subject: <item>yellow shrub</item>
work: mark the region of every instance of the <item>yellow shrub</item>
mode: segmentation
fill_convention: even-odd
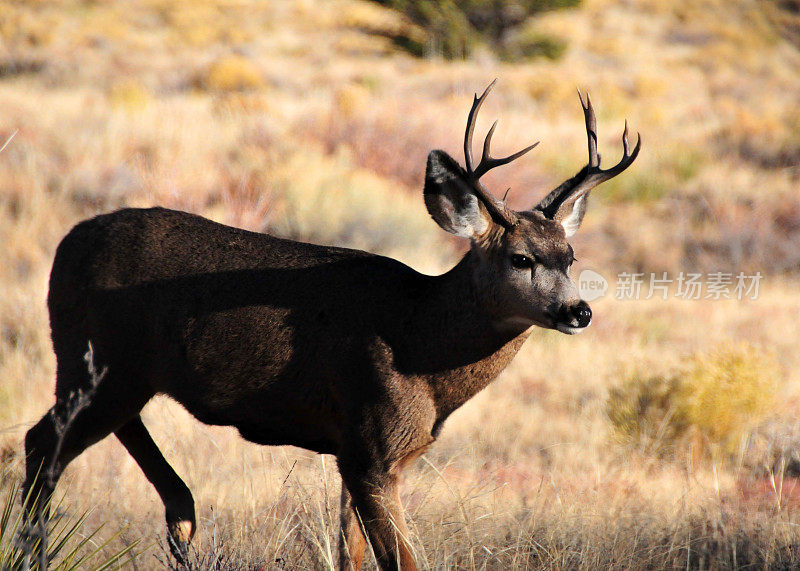
[[[129,111],[136,111],[146,108],[150,101],[150,94],[146,87],[139,81],[132,79],[128,79],[114,83],[109,91],[108,96],[109,101],[113,107],[119,107]]]
[[[695,447],[694,453],[734,453],[741,440],[758,422],[763,420],[774,403],[779,369],[773,354],[748,345],[735,345],[722,347],[689,358],[680,372],[667,376],[654,375],[644,378],[632,376],[610,391],[606,404],[606,413],[616,438],[626,444],[636,446],[648,452],[664,454],[683,444],[690,444]]]
[[[230,55],[219,59],[210,65],[199,81],[201,87],[215,91],[244,91],[262,88],[265,84],[261,71],[252,61],[241,55]]]
[[[356,116],[366,108],[370,100],[370,95],[368,90],[360,84],[350,84],[337,91],[335,95],[335,108],[337,113],[345,117],[349,117]]]
[[[670,86],[668,81],[660,74],[649,71],[644,71],[633,77],[633,91],[636,97],[645,98],[655,98],[660,97],[667,93]]]
[[[693,427],[712,445],[718,444],[729,450],[737,446],[741,438],[758,420],[762,419],[774,404],[776,384],[779,372],[773,355],[747,345],[721,347],[709,353],[695,356],[691,361],[677,394],[678,412],[687,425]]]

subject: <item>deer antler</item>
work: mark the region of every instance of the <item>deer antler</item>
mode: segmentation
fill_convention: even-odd
[[[465,157],[467,172],[474,183],[477,195],[489,211],[493,219],[507,228],[514,226],[518,223],[518,216],[501,201],[489,192],[479,181],[480,177],[493,168],[506,164],[524,155],[540,143],[537,142],[516,153],[504,158],[495,158],[490,155],[490,147],[492,137],[498,121],[494,122],[485,139],[480,163],[473,169],[472,142],[477,115],[486,97],[498,80],[494,79],[479,98],[475,93],[473,104],[468,116],[464,145]]]
[[[631,153],[628,138],[628,127],[626,119],[622,137],[623,149],[623,157],[614,167],[607,169],[600,169],[600,156],[597,150],[596,118],[588,92],[585,99],[579,90],[579,96],[584,113],[588,143],[589,163],[574,177],[566,181],[547,195],[536,208],[540,210],[549,218],[553,218],[563,203],[576,200],[598,185],[618,175],[630,166],[637,157],[641,147],[641,135],[637,133],[637,143]]]
[[[614,167],[604,170],[600,168],[600,157],[597,151],[596,117],[588,92],[587,91],[585,102],[582,94],[578,91],[579,96],[584,113],[587,132],[589,157],[589,162],[586,174],[582,180],[578,181],[575,190],[579,187],[581,191],[590,190],[601,183],[618,175],[630,166],[638,155],[641,145],[641,135],[637,133],[637,142],[631,154],[628,139],[628,125],[626,120],[622,137],[623,147],[623,157]]]

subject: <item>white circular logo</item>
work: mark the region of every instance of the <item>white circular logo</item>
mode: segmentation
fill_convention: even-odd
[[[601,274],[589,269],[585,269],[581,271],[578,280],[578,288],[581,299],[590,302],[604,296],[607,292],[608,288],[608,282]]]

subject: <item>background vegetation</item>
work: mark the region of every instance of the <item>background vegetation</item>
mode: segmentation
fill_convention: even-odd
[[[500,77],[477,130],[501,118],[495,141],[498,155],[539,139],[543,142],[529,157],[486,178],[496,192],[511,186],[511,205],[525,208],[585,163],[585,134],[574,88],[589,89],[598,112],[601,151],[608,162],[617,158],[623,118],[643,134],[643,152],[629,172],[596,191],[584,226],[573,242],[579,260],[573,275],[588,267],[612,279],[611,293],[593,304],[595,323],[580,337],[537,331],[503,377],[450,418],[438,442],[410,471],[405,494],[418,561],[429,567],[619,568],[789,566],[798,559],[800,355],[797,350],[800,254],[800,66],[796,3],[765,0],[660,1],[586,0],[575,8],[542,12],[509,30],[560,39],[559,59],[507,57],[501,44],[479,39],[466,60],[427,40],[425,24],[372,1],[250,0],[4,1],[0,3],[0,144],[11,139],[0,154],[0,469],[3,500],[22,476],[22,435],[52,404],[54,368],[45,304],[49,268],[56,245],[72,225],[86,217],[122,206],[162,205],[196,212],[228,224],[305,240],[363,248],[397,257],[423,272],[439,272],[453,265],[465,247],[439,230],[426,214],[420,194],[426,154],[441,147],[458,158],[472,93]],[[317,568],[331,565],[335,554],[339,482],[333,459],[290,448],[264,448],[243,442],[233,430],[202,426],[168,400],[155,400],[143,415],[161,449],[195,493],[200,521],[198,566]],[[111,557],[137,542],[124,561],[142,568],[169,563],[162,546],[163,510],[157,495],[116,440],[109,438],[71,464],[60,486],[65,521],[76,521],[88,510],[84,536],[106,524],[81,550]],[[612,277],[619,272],[760,272],[764,275],[757,300],[614,299]],[[424,58],[414,57],[395,40],[405,35],[426,45]]]
[[[534,17],[541,12],[577,6],[581,0],[425,0],[417,2],[409,0],[373,0],[380,4],[395,9],[406,17],[412,25],[406,25],[396,34],[387,34],[399,46],[416,55],[424,55],[431,52],[451,59],[468,56],[481,44],[492,49],[502,60],[518,60],[538,56],[543,56],[555,59],[561,56],[565,48],[564,40],[536,32]]]

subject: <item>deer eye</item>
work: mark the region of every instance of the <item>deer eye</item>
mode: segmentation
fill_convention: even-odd
[[[534,260],[527,256],[520,254],[513,254],[510,258],[513,267],[519,269],[527,269],[532,268],[534,264]]]

